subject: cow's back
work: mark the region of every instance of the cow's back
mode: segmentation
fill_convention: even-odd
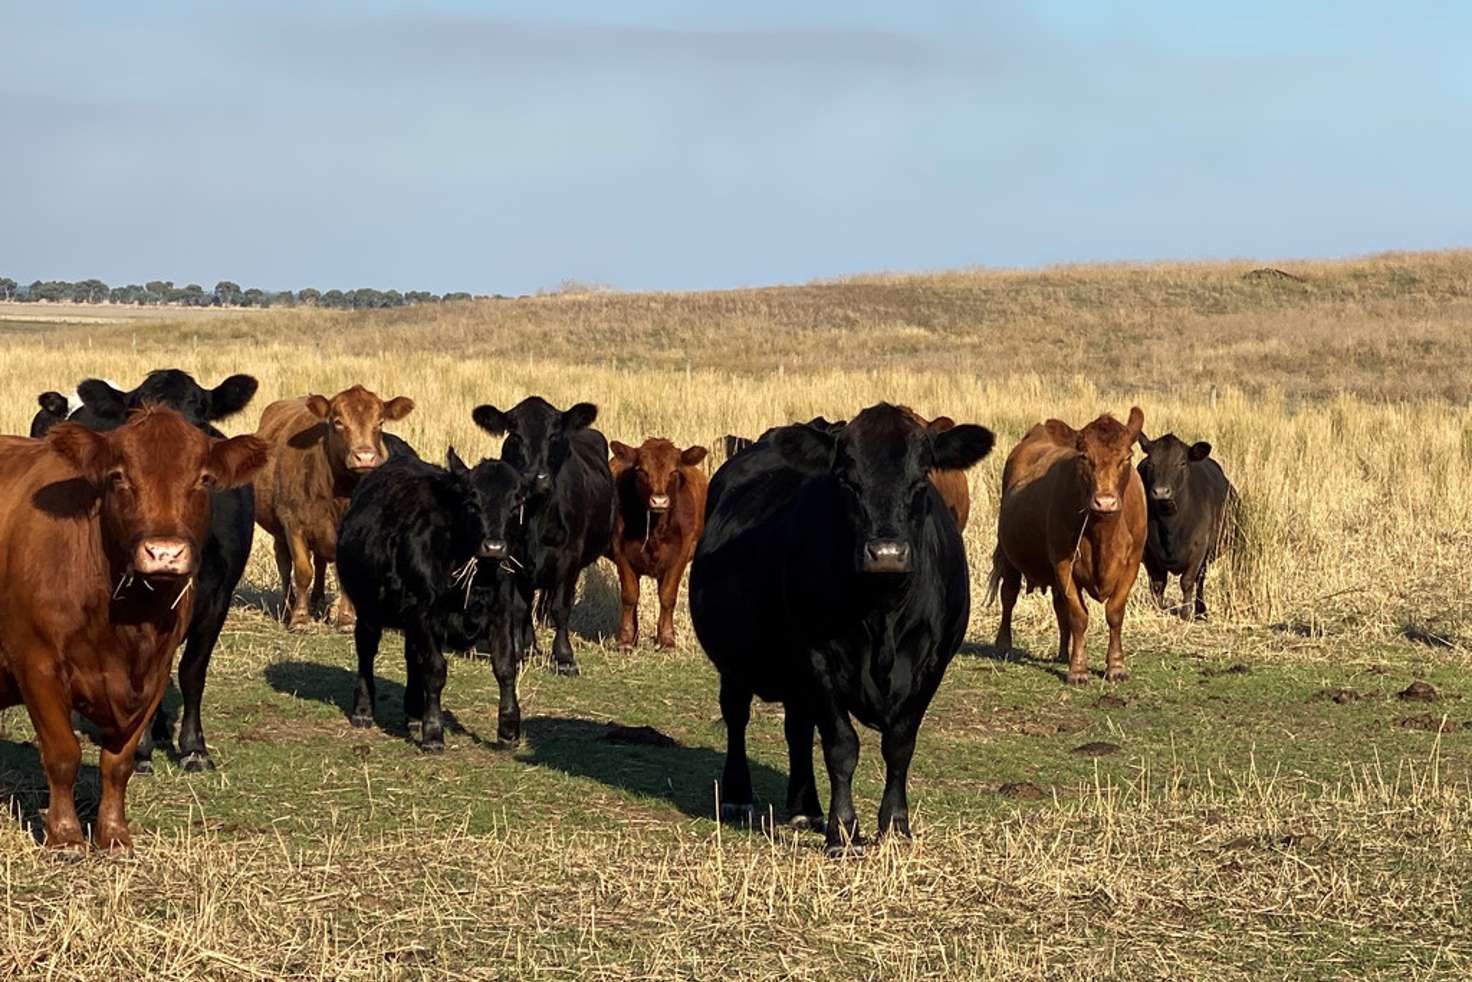
[[[263,413],[256,434],[271,446],[270,462],[257,474],[254,482],[256,520],[266,531],[277,536],[283,535],[287,524],[303,529],[314,548],[335,543],[335,529],[338,516],[334,503],[334,480],[324,447],[328,425],[307,408],[307,397],[274,401]]]
[[[568,464],[575,467],[574,480],[558,491],[571,497],[561,503],[563,514],[569,518],[570,529],[580,537],[580,566],[587,566],[606,553],[610,546],[615,523],[616,499],[613,476],[609,463],[609,450],[606,438],[599,430],[587,427],[571,433],[569,440],[572,452]]]
[[[1035,586],[1050,579],[1052,565],[1067,555],[1076,545],[1071,539],[1080,523],[1070,500],[1077,450],[1050,430],[1046,424],[1037,424],[1028,431],[1009,455],[1004,466],[1002,493],[998,523],[998,543],[1008,561]]]

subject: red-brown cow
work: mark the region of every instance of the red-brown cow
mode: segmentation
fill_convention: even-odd
[[[614,440],[610,445],[613,455],[609,463],[616,483],[617,509],[609,554],[619,572],[622,611],[617,641],[620,648],[634,647],[638,633],[639,578],[644,575],[657,580],[660,605],[657,639],[659,648],[675,647],[674,611],[682,578],[703,530],[708,480],[699,465],[707,454],[706,447],[694,446],[682,450],[666,438],[648,438],[637,449]]]
[[[963,532],[969,519],[970,503],[970,485],[966,470],[949,470],[936,468],[928,471],[929,481],[934,485],[951,512],[959,531]],[[906,405],[898,407],[920,425],[936,433],[945,432],[956,427],[955,421],[947,416],[940,416],[928,421]]]
[[[319,395],[276,401],[264,410],[256,435],[273,447],[272,461],[255,478],[256,520],[273,537],[276,560],[282,583],[284,616],[292,630],[307,626],[312,610],[324,604],[326,567],[335,561],[338,524],[360,478],[392,455],[414,452],[402,441],[381,431],[385,421],[399,421],[415,408],[412,399],[400,396],[386,402],[359,384],[328,398]],[[350,600],[340,595],[336,620],[340,629],[350,630],[356,620]]]
[[[1126,601],[1139,569],[1146,538],[1147,509],[1142,482],[1131,461],[1132,447],[1143,426],[1143,411],[1132,408],[1126,425],[1104,414],[1079,431],[1054,418],[1032,427],[1006,460],[989,600],[1001,593],[1002,617],[994,647],[1003,654],[1012,648],[1011,615],[1025,577],[1029,590],[1051,588],[1059,630],[1059,658],[1068,660],[1067,682],[1086,683],[1089,677],[1084,642],[1088,619],[1083,593],[1103,602],[1110,632],[1105,679],[1119,682],[1129,677],[1124,667],[1121,633]]]
[[[80,764],[80,748],[70,720],[74,709],[96,724],[101,738],[100,764],[102,793],[94,836],[101,849],[131,850],[124,803],[136,747],[169,682],[173,655],[193,616],[192,587],[211,520],[211,490],[241,486],[265,463],[269,448],[254,436],[212,439],[172,410],[145,408],[116,430],[102,434],[71,423],[56,425],[43,440],[0,436],[0,708],[24,702],[33,724],[50,790],[44,841],[53,848],[75,852],[86,850],[72,792]]]

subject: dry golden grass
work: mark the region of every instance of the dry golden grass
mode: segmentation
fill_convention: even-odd
[[[704,443],[818,413],[840,418],[882,398],[994,428],[999,450],[972,473],[973,646],[989,643],[997,615],[981,603],[992,547],[1001,461],[1013,440],[1046,415],[1079,422],[1142,405],[1148,431],[1208,440],[1244,498],[1238,542],[1207,580],[1215,624],[1187,627],[1147,609],[1142,583],[1125,630],[1125,648],[1199,651],[1328,673],[1348,658],[1364,664],[1416,637],[1437,646],[1401,659],[1467,668],[1472,577],[1472,252],[1285,265],[1305,281],[1243,277],[1253,265],[1114,267],[870,277],[791,288],[676,295],[593,293],[361,314],[281,310],[211,320],[62,326],[45,335],[0,332],[0,432],[25,432],[37,393],[96,373],[133,386],[149,368],[181,366],[207,383],[246,370],[263,382],[252,408],[225,428],[249,431],[269,400],[361,382],[383,395],[410,394],[419,408],[396,429],[427,455],[492,453],[495,445],[469,421],[472,406],[540,393],[558,404],[594,400],[609,437]],[[1042,806],[989,819],[928,814],[914,846],[888,845],[860,863],[830,864],[784,833],[769,841],[630,808],[601,831],[541,825],[536,814],[508,814],[495,824],[402,814],[386,830],[334,815],[306,828],[284,820],[238,834],[197,814],[146,833],[137,863],[55,867],[15,825],[0,832],[4,910],[0,976],[73,978],[770,977],[1259,977],[1263,975],[1457,976],[1468,972],[1469,786],[1435,758],[1362,761],[1330,781],[1186,760],[1169,769],[1099,777]],[[218,657],[211,692],[245,685],[294,642],[258,618]],[[1019,605],[1019,638],[1043,654],[1052,646],[1051,606],[1031,597]],[[612,621],[606,572],[594,572],[580,615],[590,636]],[[683,610],[684,647],[665,664],[707,689]],[[275,573],[259,538],[249,592],[270,597]],[[937,708],[937,735],[964,711],[963,698]],[[165,788],[187,812],[193,785],[182,778]],[[368,766],[340,778],[375,794]]]

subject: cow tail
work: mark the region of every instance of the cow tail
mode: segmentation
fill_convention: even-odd
[[[550,591],[546,590],[540,590],[537,595],[534,610],[535,621],[540,626],[546,626],[549,614],[549,602]]]
[[[989,607],[995,603],[1003,577],[1003,561],[1000,543],[993,552],[992,565],[988,580],[986,604]]]

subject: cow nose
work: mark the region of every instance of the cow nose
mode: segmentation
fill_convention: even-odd
[[[1167,501],[1174,496],[1169,486],[1156,485],[1152,487],[1151,493],[1153,498],[1158,501]]]
[[[135,551],[134,564],[137,573],[145,575],[180,575],[190,573],[192,565],[192,548],[186,540],[174,537],[152,537],[140,541]]]
[[[501,539],[484,539],[480,547],[479,553],[480,558],[493,559],[505,559],[508,553],[508,547],[506,541]]]
[[[1118,511],[1120,506],[1118,497],[1114,494],[1097,494],[1092,499],[1091,508],[1094,512],[1102,514],[1110,514]]]
[[[357,449],[351,452],[349,466],[354,469],[370,469],[376,467],[379,461],[377,451],[370,449]]]
[[[911,571],[911,549],[908,543],[890,539],[875,539],[867,542],[864,549],[863,562],[863,571],[868,572],[896,573]]]
[[[670,496],[666,494],[656,494],[649,497],[649,507],[651,511],[660,512],[667,511],[670,506]]]

